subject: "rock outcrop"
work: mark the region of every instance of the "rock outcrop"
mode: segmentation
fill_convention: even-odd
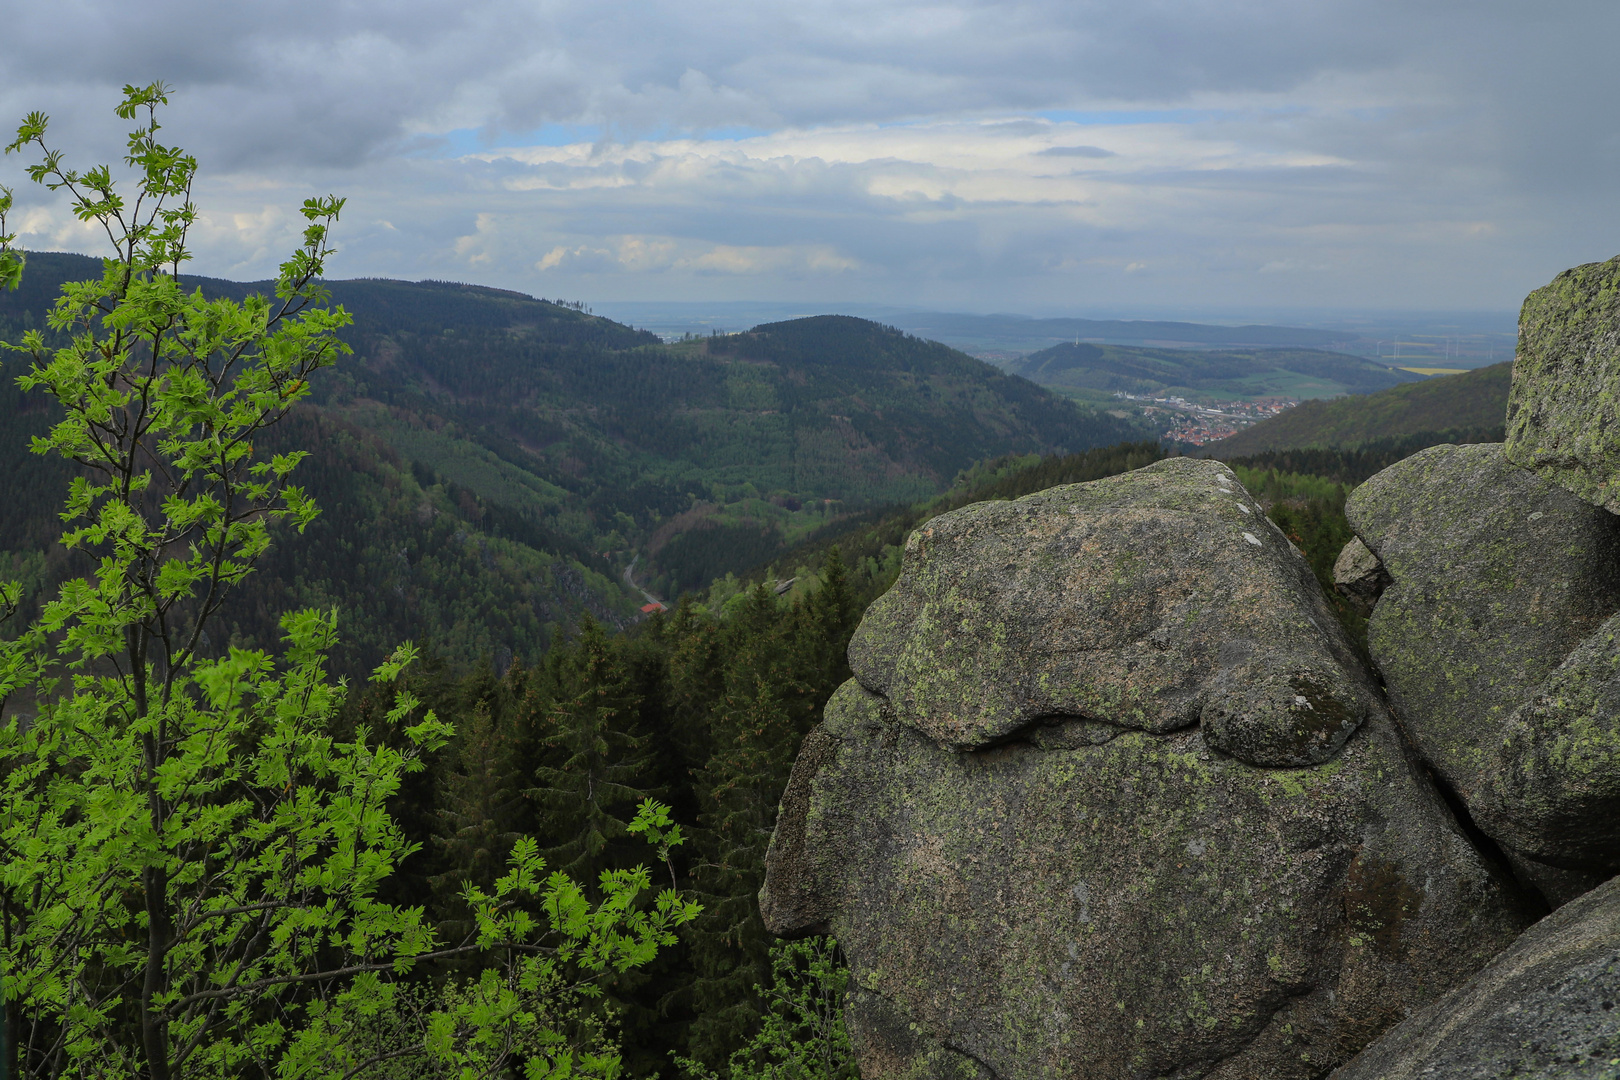
[[[1335,563],[1333,574],[1335,587],[1363,617],[1369,616],[1391,579],[1379,558],[1358,538],[1353,537],[1342,550]]]
[[[1620,514],[1620,258],[1565,270],[1548,285],[1529,294],[1521,310],[1519,338],[1508,405],[1506,443],[1508,459],[1547,478],[1589,502]]]
[[[1200,723],[1211,746],[1254,765],[1297,766],[1328,760],[1375,706],[1375,698],[1307,564],[1225,467],[1217,462],[1171,459],[1142,470],[1088,484],[1057,488],[1012,502],[980,502],[934,520],[908,539],[900,579],[868,612],[850,645],[851,669],[863,686],[886,697],[900,722],[958,750],[987,746],[1045,716],[1074,716],[1159,735]]]
[[[1614,879],[1565,906],[1527,931],[1506,951],[1465,984],[1397,1026],[1334,1076],[1332,1080],[1459,1080],[1609,1080],[1620,1075],[1620,927],[1620,879]]]
[[[865,1080],[1196,1080],[1377,1080],[1620,1077],[1620,877],[1620,768],[1620,258],[1566,272],[1525,301],[1504,445],[1434,446],[1363,483],[1345,507],[1355,535],[1334,566],[1334,586],[1365,615],[1376,678],[1358,660],[1304,560],[1220,463],[1171,459],[1131,474],[944,514],[909,538],[899,582],[870,609],[849,647],[852,673],[802,747],[783,801],[759,903],[777,934],[836,933],[854,976],[846,1014]]]
[[[1433,446],[1380,472],[1355,491],[1344,508],[1351,526],[1391,576],[1368,623],[1368,642],[1391,702],[1421,754],[1472,808],[1478,804],[1505,724],[1573,649],[1620,608],[1620,518],[1576,498],[1559,486],[1509,462],[1499,444]]]
[[[1556,905],[1620,869],[1620,823],[1611,823],[1620,806],[1620,779],[1606,772],[1620,756],[1620,733],[1606,707],[1620,696],[1611,658],[1620,659],[1600,628],[1620,607],[1620,518],[1582,500],[1547,478],[1512,464],[1498,444],[1432,447],[1388,468],[1357,489],[1345,507],[1350,523],[1390,576],[1368,623],[1368,641],[1391,703],[1420,754],[1509,853],[1521,875]]]
[[[1171,460],[1132,474],[943,515],[908,541],[900,583],[869,612],[850,650],[856,678],[839,690],[797,760],[768,857],[761,909],[774,933],[836,932],[859,988],[847,1010],[864,1077],[1318,1078],[1405,1015],[1463,981],[1509,943],[1526,922],[1510,882],[1477,853],[1406,750],[1303,562],[1219,463]]]

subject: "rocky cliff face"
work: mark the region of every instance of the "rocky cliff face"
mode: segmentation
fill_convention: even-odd
[[[1620,963],[1613,885],[1589,891],[1620,870],[1620,520],[1619,433],[1590,438],[1583,427],[1620,395],[1620,261],[1570,272],[1527,302],[1508,446],[1436,447],[1390,468],[1359,489],[1346,510],[1357,535],[1335,568],[1345,593],[1370,613],[1371,671],[1360,664],[1301,558],[1220,463],[1173,459],[1135,473],[945,514],[910,538],[898,584],[870,609],[849,650],[853,673],[803,747],[781,809],[760,905],[777,934],[836,933],[855,977],[847,1015],[865,1078],[1318,1078],[1343,1065],[1347,1077],[1620,1075],[1620,1005],[1606,989]]]

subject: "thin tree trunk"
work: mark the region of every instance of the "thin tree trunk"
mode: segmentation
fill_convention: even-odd
[[[5,995],[5,974],[0,971],[0,1080],[10,1080],[18,1075],[17,1064],[16,1037],[13,1033],[17,1030],[16,1011]],[[7,893],[0,893],[0,935],[7,950],[11,945],[11,915]]]
[[[142,870],[142,884],[148,921],[148,944],[140,1013],[142,1043],[147,1059],[147,1074],[150,1080],[170,1080],[168,1023],[153,1006],[153,999],[166,990],[166,956],[172,934],[167,893],[167,870],[161,866],[150,866]],[[164,731],[145,736],[147,799],[154,836],[161,838],[166,814],[161,795],[157,789],[159,768],[164,750]],[[150,707],[146,677],[146,643],[139,627],[132,627],[129,654],[137,720],[146,718]]]
[[[141,1007],[141,1021],[143,1044],[148,1060],[148,1074],[151,1080],[169,1080],[170,1073],[168,1057],[169,1047],[167,1023],[153,1007],[153,998],[164,990],[165,961],[170,929],[166,902],[167,874],[161,867],[150,867],[142,872],[148,918],[148,949]]]

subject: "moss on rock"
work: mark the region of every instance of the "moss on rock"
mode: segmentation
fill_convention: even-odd
[[[1172,459],[1114,478],[1052,489],[1011,502],[982,502],[936,518],[909,538],[900,579],[869,611],[850,645],[851,668],[864,687],[885,696],[899,721],[946,745],[966,749],[990,745],[1042,717],[1071,716],[1159,734],[1202,722],[1213,745],[1253,764],[1289,767],[1326,761],[1368,713],[1375,699],[1307,564],[1223,464],[1208,460]]]
[[[1554,483],[1509,461],[1499,444],[1431,447],[1381,472],[1355,491],[1345,509],[1351,525],[1392,576],[1368,623],[1369,647],[1396,712],[1426,761],[1476,810],[1483,795],[1482,778],[1492,762],[1508,719],[1583,639],[1620,607],[1620,519],[1581,500]]]

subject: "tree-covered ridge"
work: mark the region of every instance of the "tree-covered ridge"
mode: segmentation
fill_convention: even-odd
[[[820,316],[754,327],[749,333],[711,339],[706,344],[708,354],[739,358],[793,377],[771,376],[781,409],[792,414],[808,414],[818,427],[827,416],[850,427],[889,459],[946,479],[976,461],[1007,453],[1071,452],[1116,442],[1137,432],[1116,417],[1085,410],[948,346],[914,337],[870,321],[844,316]]]
[[[537,485],[537,509],[547,497],[590,504],[592,521],[571,524],[580,538],[622,513],[633,523],[613,522],[626,542],[648,533],[672,499],[685,511],[699,494],[721,505],[753,497],[800,502],[829,499],[853,506],[909,499],[941,489],[958,470],[997,453],[1075,449],[1117,441],[1134,430],[1114,418],[1085,411],[944,346],[911,339],[858,319],[811,319],[786,334],[778,328],[667,347],[605,348],[575,341],[561,346],[534,332],[376,333],[353,340],[360,359],[346,381],[334,380],[325,403],[398,443],[413,437],[389,431],[401,425],[470,443],[576,499]],[[475,490],[483,483],[445,447],[416,434],[427,463]]]
[[[626,590],[608,561],[574,540],[407,460],[373,433],[312,409],[296,413],[266,435],[265,446],[276,449],[308,448],[299,479],[323,511],[299,536],[277,527],[257,573],[239,586],[238,601],[201,643],[205,655],[221,655],[229,647],[265,648],[280,640],[279,613],[305,605],[344,611],[343,632],[330,657],[336,672],[359,677],[401,640],[419,640],[467,663],[484,654],[506,664],[513,656],[533,657],[587,614],[613,628],[627,626],[644,600]],[[9,471],[8,513],[0,523],[0,568],[23,583],[30,610],[56,583],[91,570],[83,558],[58,545],[60,494],[73,474],[63,462],[28,453],[28,439],[46,433],[58,413],[34,396],[0,386],[0,460]]]
[[[354,333],[393,332],[440,333],[447,329],[503,329],[535,332],[549,341],[560,343],[592,343],[618,349],[657,342],[656,336],[584,313],[574,306],[537,299],[518,292],[462,283],[435,281],[408,282],[389,279],[356,279],[323,282],[334,302],[354,312]],[[43,313],[53,305],[62,282],[93,279],[102,273],[102,260],[73,253],[29,252],[26,273],[15,290],[0,292],[0,321],[44,328]],[[240,282],[184,273],[178,278],[186,290],[201,288],[208,297],[240,301],[251,295],[273,293],[273,281]]]
[[[1423,378],[1362,357],[1315,349],[1291,348],[1265,348],[1198,350],[1067,342],[1033,353],[1009,364],[1007,369],[1045,386],[1152,395],[1204,395],[1248,398],[1266,396],[1317,398],[1366,393]]]
[[[1433,438],[1432,443],[1451,441],[1501,441],[1513,364],[1507,362],[1456,375],[1440,376],[1370,394],[1331,401],[1311,401],[1262,421],[1208,448],[1222,459],[1265,452],[1316,447],[1344,448],[1385,440],[1418,437],[1430,433],[1457,433],[1457,438]]]

